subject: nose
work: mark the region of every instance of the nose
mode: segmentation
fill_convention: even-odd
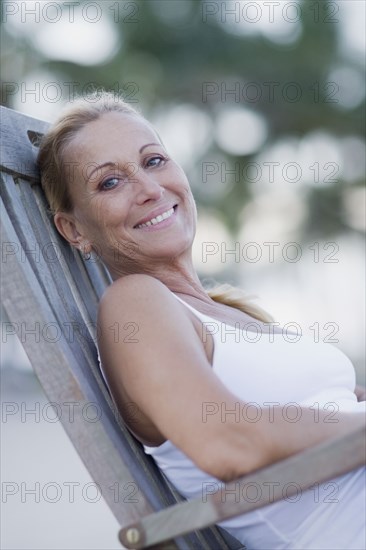
[[[136,191],[136,200],[137,204],[142,204],[150,200],[157,200],[161,199],[164,193],[164,189],[158,181],[154,175],[145,173],[141,168],[138,173],[134,177],[134,184]]]

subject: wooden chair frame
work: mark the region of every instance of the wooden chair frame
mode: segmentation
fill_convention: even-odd
[[[39,327],[40,340],[23,338],[23,346],[49,400],[57,404],[62,412],[61,419],[64,428],[121,527],[120,541],[126,548],[196,549],[209,550],[222,549],[239,550],[245,547],[225,531],[214,525],[220,521],[258,508],[283,497],[283,487],[295,479],[300,490],[342,474],[365,463],[365,442],[363,430],[358,430],[343,438],[330,441],[237,480],[204,499],[185,501],[160,472],[151,457],[144,454],[141,444],[133,438],[116,411],[99,369],[95,342],[97,302],[110,281],[109,274],[97,257],[86,263],[60,236],[54,228],[39,181],[39,175],[35,162],[39,141],[48,124],[1,106],[1,163],[2,299],[9,318],[16,330]],[[254,503],[243,500],[234,503],[225,497],[239,483],[241,488],[250,483],[265,484],[273,481],[277,483],[270,500],[263,497]],[[100,415],[98,422],[88,422],[82,412],[91,402],[97,407]],[[131,498],[116,499],[110,487],[115,486],[129,489]],[[74,417],[70,422],[70,403],[73,403]]]

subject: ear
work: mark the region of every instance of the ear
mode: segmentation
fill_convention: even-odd
[[[89,253],[91,250],[91,244],[78,229],[79,224],[76,223],[75,217],[71,214],[63,212],[57,212],[54,216],[54,222],[57,229],[62,236],[73,246],[81,251],[85,254]]]

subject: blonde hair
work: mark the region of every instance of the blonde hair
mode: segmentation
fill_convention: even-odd
[[[51,214],[61,211],[70,212],[72,205],[68,181],[67,165],[64,161],[66,149],[79,130],[89,123],[96,120],[102,115],[109,112],[118,112],[135,116],[147,120],[140,113],[116,94],[99,91],[71,102],[41,140],[37,161],[41,174],[41,184],[49,204]],[[264,322],[269,322],[273,321],[272,317],[259,307],[252,303],[253,297],[247,295],[239,289],[227,284],[217,286],[208,290],[208,294],[215,302],[224,304],[240,310],[258,320]]]
[[[220,284],[206,290],[211,299],[218,303],[224,304],[237,309],[264,323],[269,323],[274,322],[274,318],[264,310],[253,302],[256,296],[249,295],[242,290],[229,284]]]

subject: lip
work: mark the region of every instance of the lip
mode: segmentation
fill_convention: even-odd
[[[172,208],[174,208],[174,212],[172,216],[170,217],[173,218],[176,212],[177,206],[177,204],[172,204],[174,205],[169,205],[163,206],[150,212],[149,215],[146,216],[140,220],[134,225],[134,229],[137,229],[139,225],[145,223],[150,220],[166,212]],[[162,225],[171,218],[167,218],[168,219],[164,220],[158,224],[156,225]],[[151,227],[156,227],[154,226],[148,226],[150,227],[142,228],[138,228],[141,229],[148,229]]]

